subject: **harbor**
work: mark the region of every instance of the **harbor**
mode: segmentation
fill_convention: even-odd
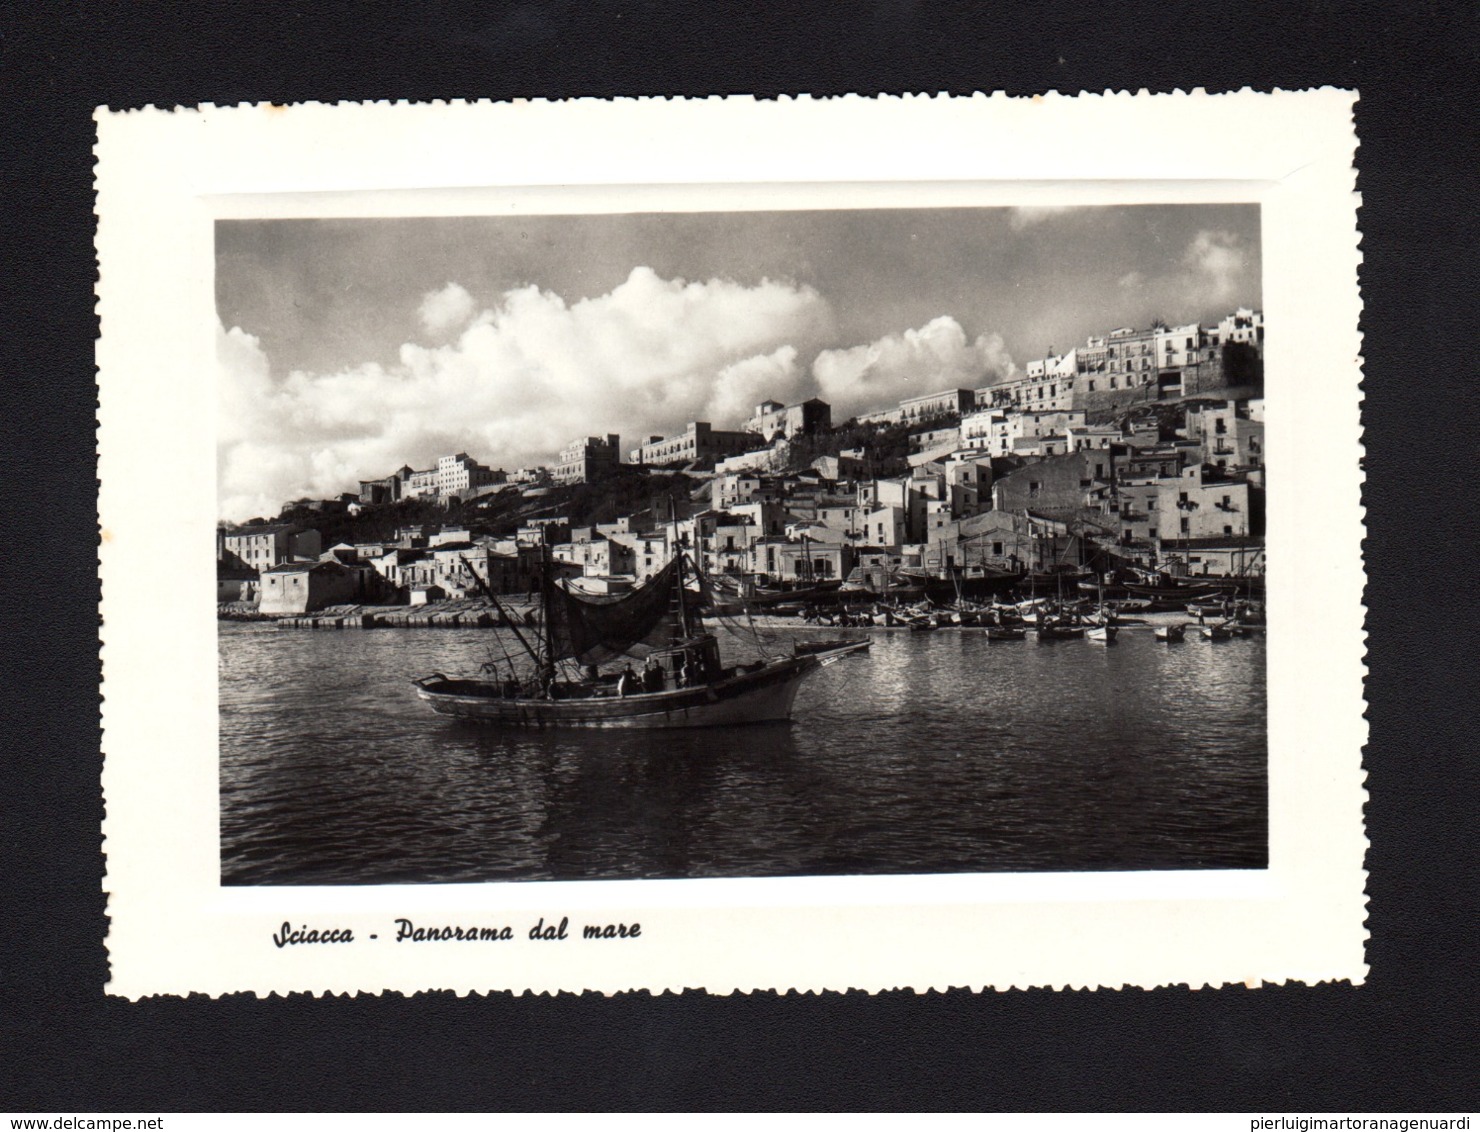
[[[664,218],[653,231],[624,217],[561,218],[519,277],[471,288],[456,279],[524,243],[531,218],[471,222],[460,240],[430,240],[440,220],[387,229],[411,253],[435,246],[438,267],[414,286],[392,274],[355,329],[336,334],[260,297],[299,272],[304,248],[273,223],[231,229],[219,303],[224,387],[239,391],[222,450],[216,537],[222,879],[225,884],[363,884],[1079,870],[1256,869],[1267,865],[1266,569],[1267,469],[1257,207],[1111,208],[1116,269],[1087,270],[1074,223],[989,208],[939,212],[934,254],[918,241],[925,214],[838,211],[817,229],[762,212]],[[962,238],[1024,261],[991,281],[952,250]],[[762,274],[741,279],[713,233],[741,248],[765,232]],[[663,247],[695,259],[684,277],[629,259]],[[580,278],[593,247],[609,248],[604,293]],[[888,247],[890,271],[850,262],[857,247]],[[344,279],[378,276],[380,259],[343,260]],[[1189,286],[1188,264],[1215,265],[1217,286]],[[1164,304],[1141,292],[1149,279],[1177,280]],[[1001,331],[985,320],[984,293],[1000,305]]]

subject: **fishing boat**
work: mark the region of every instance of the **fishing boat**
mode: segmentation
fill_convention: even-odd
[[[1085,627],[1084,634],[1085,638],[1090,641],[1103,644],[1114,644],[1119,629],[1113,625],[1103,624],[1101,625],[1092,625]]]
[[[1046,641],[1084,638],[1086,630],[1083,626],[1063,624],[1041,624],[1037,631],[1037,638],[1040,644]]]
[[[692,728],[789,720],[800,684],[809,675],[842,655],[861,650],[851,641],[836,649],[768,657],[750,664],[724,665],[715,636],[704,629],[697,600],[687,589],[682,552],[647,583],[625,595],[580,595],[555,578],[547,561],[542,577],[542,618],[531,635],[516,627],[512,630],[534,668],[532,678],[517,679],[512,660],[505,669],[492,661],[477,678],[436,673],[413,680],[419,698],[440,715],[513,727]],[[628,660],[623,671],[610,671],[611,663],[630,657],[645,662],[639,673]],[[498,607],[498,600],[475,573],[486,596]]]
[[[1203,638],[1210,641],[1218,641],[1231,639],[1235,634],[1229,624],[1225,623],[1200,626],[1200,633]]]
[[[1019,627],[993,625],[986,628],[985,633],[988,641],[1020,641],[1026,638],[1026,631]]]
[[[811,655],[832,654],[845,655],[852,652],[869,650],[872,641],[866,639],[833,639],[795,642],[793,646],[794,653],[799,655],[806,654]]]
[[[1154,636],[1156,640],[1168,643],[1174,643],[1183,641],[1185,636],[1185,625],[1179,624],[1156,626],[1153,631]]]

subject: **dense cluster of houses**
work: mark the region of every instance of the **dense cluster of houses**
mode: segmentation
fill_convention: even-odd
[[[914,398],[855,422],[911,426],[906,473],[880,476],[867,444],[795,466],[789,447],[798,437],[830,431],[830,407],[816,400],[789,407],[768,401],[735,433],[695,421],[675,437],[651,437],[624,462],[648,469],[682,469],[698,487],[668,514],[647,511],[584,527],[556,514],[530,521],[506,538],[428,525],[402,528],[391,542],[322,547],[316,531],[290,523],[218,531],[218,600],[257,600],[263,613],[300,612],[338,603],[399,600],[415,604],[476,594],[531,595],[550,566],[591,593],[614,593],[642,583],[683,547],[709,577],[735,585],[842,580],[881,590],[899,569],[947,577],[958,571],[1043,569],[1090,545],[1114,559],[1182,574],[1263,574],[1264,432],[1262,386],[1245,386],[1240,354],[1263,355],[1263,314],[1242,308],[1215,326],[1117,330],[1067,354],[1031,362],[1024,377],[977,390],[949,390]],[[407,498],[468,499],[491,490],[548,496],[549,486],[598,481],[622,464],[619,436],[581,438],[565,449],[555,469],[523,469],[511,476],[457,453],[420,472],[407,467],[338,502],[362,508]]]

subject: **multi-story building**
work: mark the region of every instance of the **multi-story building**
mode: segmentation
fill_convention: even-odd
[[[751,432],[716,430],[706,421],[689,422],[684,432],[675,436],[653,439],[630,453],[631,463],[652,466],[664,466],[696,463],[712,465],[718,460],[745,453],[755,445],[756,436]]]
[[[381,504],[395,502],[402,498],[403,487],[414,471],[409,465],[404,465],[389,476],[382,479],[359,481],[359,501],[363,504]]]
[[[402,498],[412,498],[427,499],[436,498],[439,494],[437,468],[413,470],[403,481]]]
[[[595,482],[612,474],[620,464],[620,437],[614,433],[603,437],[585,437],[577,439],[563,449],[553,473],[554,482],[561,485]]]
[[[1066,365],[1073,364],[1074,350],[1062,358],[1029,363],[1029,374],[977,390],[977,401],[981,408],[1008,408],[1035,413],[1066,410],[1074,407],[1074,377],[1072,371],[1063,370]],[[1054,367],[1048,368],[1048,361],[1054,361]]]
[[[218,559],[229,566],[255,570],[260,573],[285,562],[317,560],[322,553],[322,541],[318,532],[290,524],[267,524],[245,528],[232,532],[222,532],[218,541]]]
[[[1081,451],[1093,449],[1108,449],[1123,442],[1124,438],[1120,427],[1114,424],[1090,425],[1079,423],[1070,425],[1064,430],[1070,451]]]
[[[491,469],[477,462],[465,453],[440,457],[436,468],[438,493],[444,497],[461,496],[482,487],[506,482],[507,476],[501,469]]]
[[[1248,308],[1238,308],[1231,314],[1222,319],[1218,326],[1218,340],[1220,344],[1242,343],[1254,346],[1262,353],[1264,338],[1264,321],[1262,312]]]
[[[915,423],[970,413],[975,407],[976,400],[975,391],[964,389],[952,389],[903,400],[899,403],[900,419],[906,423]]]
[[[568,540],[570,536],[571,524],[568,517],[556,516],[530,520],[516,530],[516,540],[519,544],[534,546],[554,545]]]
[[[1250,419],[1246,403],[1229,401],[1219,404],[1199,404],[1189,408],[1186,414],[1185,432],[1189,439],[1196,440],[1201,446],[1200,461],[1222,469],[1255,469],[1263,467],[1264,422]]]
[[[1007,409],[987,409],[963,418],[960,432],[962,446],[998,456],[1011,455],[1019,451],[1021,441],[1052,436],[1062,437],[1069,429],[1083,426],[1085,414],[1077,410],[1020,411]]]
[[[1170,475],[1124,477],[1118,485],[1117,494],[1120,538],[1122,542],[1156,542],[1168,539],[1197,539],[1220,537],[1248,537],[1253,531],[1249,508],[1249,487],[1246,481],[1218,477],[1207,465],[1191,464]]]
[[[1154,384],[1157,374],[1157,329],[1140,330],[1128,327],[1111,331],[1106,340],[1106,376],[1109,390],[1128,389]]]
[[[761,536],[774,536],[782,534],[788,521],[793,518],[780,501],[756,498],[748,502],[733,505],[727,509],[733,515],[740,516],[758,531]]]
[[[896,505],[886,505],[869,511],[864,517],[862,543],[875,546],[898,546],[907,541],[906,512],[904,508]]]
[[[778,485],[774,479],[750,473],[729,473],[716,476],[711,482],[711,506],[716,510],[723,511],[730,510],[737,504],[749,502],[758,498],[773,499],[778,498]]]
[[[1195,365],[1204,359],[1200,349],[1209,343],[1209,336],[1197,323],[1176,327],[1156,327],[1155,334],[1156,366],[1157,370],[1179,369],[1187,365]]]
[[[757,407],[755,413],[744,426],[745,430],[758,435],[768,442],[781,437],[792,437],[803,434],[825,431],[831,427],[831,410],[827,403],[815,398],[790,406],[784,406],[778,402],[768,400]]]
[[[1096,450],[1058,455],[1019,468],[996,480],[991,487],[995,510],[1024,511],[1064,520],[1108,513],[1114,469],[1110,454]]]
[[[557,544],[550,549],[552,559],[580,565],[585,576],[592,577],[606,577],[636,574],[635,554],[632,544],[604,537],[577,542]]]

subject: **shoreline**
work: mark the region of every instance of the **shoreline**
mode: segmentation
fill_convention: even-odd
[[[314,630],[343,629],[493,629],[510,627],[511,623],[485,602],[443,602],[427,606],[337,606],[307,614],[266,614],[242,608],[243,602],[218,606],[218,621],[273,625],[279,628]],[[761,614],[729,617],[725,620],[741,627],[752,625],[758,630],[812,633],[889,633],[913,631],[908,624],[830,625],[789,617]],[[1132,631],[1179,624],[1197,626],[1197,615],[1181,610],[1166,611],[1141,611],[1121,616],[1115,623],[1122,630]],[[501,603],[506,611],[518,619],[518,628],[531,627],[539,622],[531,616],[535,607],[526,603]],[[987,626],[946,625],[932,632],[982,632]],[[1264,625],[1251,625],[1250,629],[1263,631]]]

